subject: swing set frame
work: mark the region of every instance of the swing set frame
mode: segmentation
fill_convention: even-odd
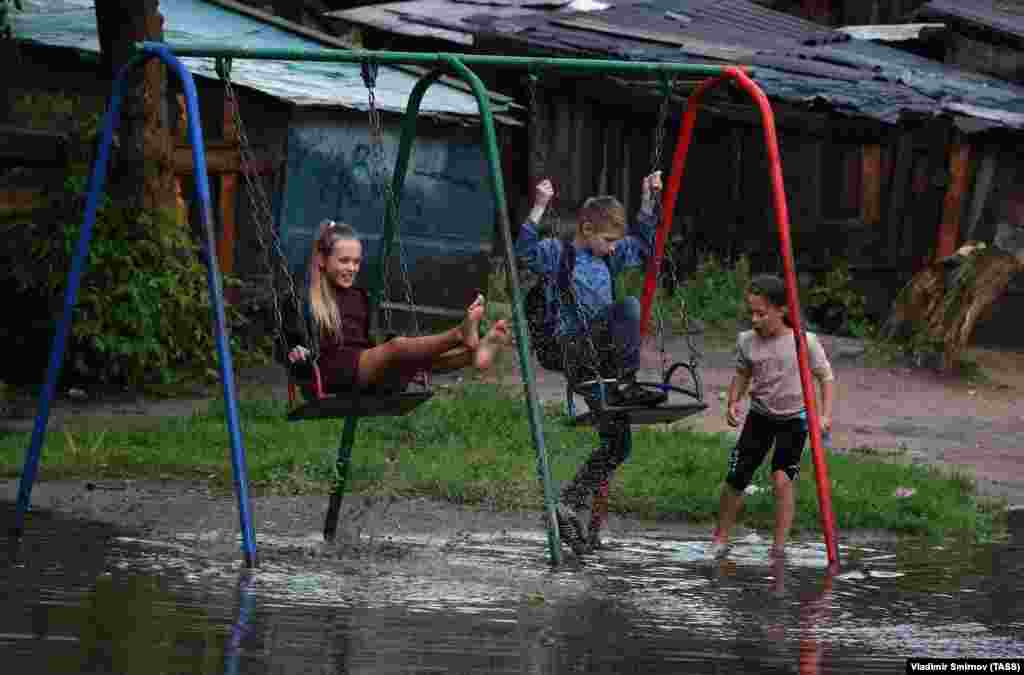
[[[98,153],[91,173],[83,224],[69,271],[62,312],[53,340],[37,413],[20,480],[12,535],[21,538],[24,527],[78,292],[88,254],[99,201],[104,187],[114,131],[118,126],[129,72],[155,57],[181,80],[188,113],[188,137],[192,148],[197,194],[208,262],[207,275],[223,389],[244,561],[249,568],[258,566],[244,448],[239,419],[232,358],[225,330],[223,284],[216,255],[211,202],[197,93],[193,77],[178,57],[309,61],[433,66],[420,78],[409,95],[392,183],[394,199],[386,205],[382,254],[388,260],[396,237],[397,210],[415,138],[419,107],[428,88],[445,75],[453,75],[468,84],[478,103],[489,177],[506,258],[518,355],[526,393],[528,418],[544,495],[548,547],[552,565],[561,564],[561,548],[555,511],[557,496],[550,475],[543,431],[543,416],[538,396],[515,257],[496,132],[486,87],[469,65],[602,73],[688,74],[708,77],[689,96],[675,149],[653,254],[647,266],[642,301],[642,330],[647,334],[655,288],[702,96],[713,87],[729,81],[751,96],[761,115],[769,165],[774,210],[784,268],[790,316],[793,325],[805,405],[807,409],[821,520],[829,563],[839,565],[831,495],[805,335],[802,326],[784,185],[773,112],[766,96],[743,68],[735,66],[589,59],[325,49],[244,49],[219,46],[145,42],[136,44],[134,54],[115,79],[101,134]],[[358,417],[347,417],[336,464],[336,483],[329,507],[324,535],[332,538],[347,477]],[[370,290],[371,312],[380,304],[385,282],[383,267]]]

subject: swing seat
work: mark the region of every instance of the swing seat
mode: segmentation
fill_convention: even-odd
[[[314,363],[290,368],[288,389],[289,411],[286,418],[290,421],[297,421],[315,419],[339,419],[357,417],[404,416],[433,397],[427,374],[423,373],[418,381],[424,386],[424,390],[395,392],[355,391],[338,394],[325,394],[318,366]],[[302,391],[305,402],[297,405],[297,389]]]
[[[651,407],[621,406],[607,406],[599,410],[593,410],[571,417],[570,426],[590,426],[597,425],[603,417],[614,416],[625,417],[631,425],[667,424],[704,412],[709,407],[706,403],[695,401],[689,403],[667,404]]]
[[[699,376],[695,364],[679,362],[667,369],[663,382],[637,381],[634,388],[642,391],[639,395],[635,393],[633,399],[640,402],[627,405],[612,405],[606,402],[606,395],[600,395],[600,389],[617,386],[619,381],[613,379],[602,379],[567,386],[567,401],[571,426],[597,425],[602,419],[610,416],[625,417],[631,425],[660,424],[674,422],[704,412],[709,406],[703,400]],[[574,394],[579,394],[597,402],[595,407],[580,415],[575,414]],[[688,371],[693,383],[693,388],[686,388],[670,384],[674,374],[681,367]],[[643,391],[649,392],[649,396],[642,396]],[[596,391],[599,395],[593,396]]]
[[[342,419],[350,417],[404,416],[434,396],[431,391],[414,391],[389,394],[356,393],[340,395],[327,395],[319,399],[315,398],[289,411],[287,417],[288,421],[297,421],[315,419]]]

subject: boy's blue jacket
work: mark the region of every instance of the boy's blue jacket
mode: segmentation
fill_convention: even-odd
[[[573,287],[584,321],[589,322],[602,317],[613,301],[612,278],[626,268],[644,265],[654,249],[654,241],[658,223],[659,208],[655,207],[639,210],[636,225],[627,228],[627,236],[616,244],[614,253],[605,262],[586,249],[576,248],[573,275]],[[521,225],[515,246],[516,255],[532,271],[543,276],[547,317],[557,317],[555,336],[582,334],[585,330],[576,311],[562,311],[557,298],[556,280],[564,242],[556,238],[539,238],[536,223],[527,220]]]

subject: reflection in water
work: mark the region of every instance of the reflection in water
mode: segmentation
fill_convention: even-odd
[[[547,566],[543,533],[527,532],[464,536],[452,541],[394,535],[387,545],[403,554],[383,557],[315,546],[305,537],[265,538],[260,570],[240,573],[234,549],[198,533],[163,542],[125,538],[107,530],[56,520],[1,563],[0,591],[7,601],[0,617],[0,647],[6,672],[235,673],[303,672],[360,673],[399,672],[518,673],[623,672],[664,673],[747,672],[770,673],[902,672],[907,656],[1019,656],[1024,650],[1019,578],[1024,557],[1018,545],[930,548],[919,545],[845,547],[846,568],[833,575],[822,545],[794,545],[786,562],[768,560],[767,545],[755,538],[739,543],[728,560],[711,560],[706,543],[653,536],[616,540],[580,568],[551,571]]]
[[[237,620],[232,627],[228,640],[225,646],[225,666],[224,671],[226,675],[236,675],[240,672],[239,663],[243,642],[251,630],[250,622],[253,614],[255,604],[254,587],[255,580],[251,571],[245,570],[240,574],[237,589],[237,603],[238,607]]]

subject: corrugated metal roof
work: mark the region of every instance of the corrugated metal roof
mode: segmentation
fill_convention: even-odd
[[[468,19],[483,12],[494,18],[506,18],[534,14],[544,4],[531,0],[489,0],[482,2],[467,0],[412,0],[366,5],[350,9],[328,12],[327,16],[360,25],[368,26],[396,34],[440,39],[461,45],[473,45],[475,25]],[[558,0],[548,4],[549,9],[584,4],[571,0]]]
[[[531,17],[481,23],[481,31],[520,43],[532,53],[564,53],[643,60],[738,63],[755,67],[754,77],[769,97],[793,103],[827,103],[840,112],[896,123],[903,115],[926,116],[948,114],[971,119],[960,127],[971,132],[994,127],[1024,128],[1024,121],[1016,114],[1024,111],[1024,88],[1002,80],[953,67],[865,40],[858,40],[744,0],[645,0],[589,14],[536,13]]]
[[[1024,39],[1024,4],[1018,1],[1004,0],[932,0],[918,10],[920,16],[950,17],[1013,36]]]
[[[883,42],[900,42],[917,40],[944,32],[946,28],[945,23],[911,23],[909,24],[879,25],[853,25],[840,27],[837,30],[851,36],[852,38],[864,40],[873,40]]]
[[[333,106],[364,110],[367,106],[367,95],[358,64],[246,60],[235,59],[232,68],[232,81],[301,106]],[[160,10],[165,20],[165,41],[187,44],[227,44],[247,48],[316,48],[323,45],[281,28],[202,0],[160,0]],[[73,48],[95,53],[100,52],[93,0],[24,0],[24,11],[14,13],[14,30],[17,38],[50,46]],[[439,83],[428,90],[421,107],[423,114],[446,114],[477,117],[477,104],[473,95]],[[398,69],[381,67],[379,71],[375,94],[378,107],[402,113],[417,78]],[[184,62],[193,74],[217,79],[213,59],[183,58]]]

